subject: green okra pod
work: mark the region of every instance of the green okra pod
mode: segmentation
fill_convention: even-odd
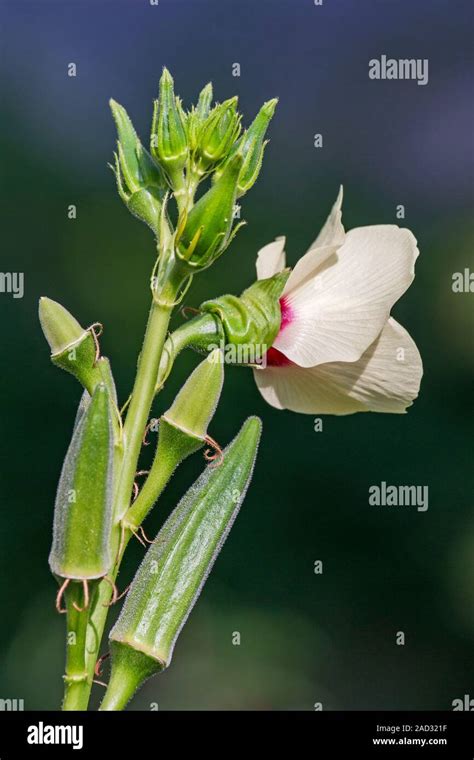
[[[197,481],[188,491],[166,522],[148,551],[135,577],[119,618],[111,632],[112,671],[108,690],[101,709],[106,710],[122,709],[145,679],[167,667],[170,663],[175,643],[197,599],[237,515],[251,478],[261,432],[261,421],[252,416],[245,422],[237,436],[225,450],[222,464],[218,467],[208,466]]]
[[[104,577],[110,570],[113,560],[110,549],[110,539],[112,524],[112,505],[114,440],[112,422],[112,410],[106,385],[99,383],[91,398],[84,395],[80,403],[73,434],[64,462],[58,486],[54,512],[53,539],[49,560],[52,573],[60,579],[79,581],[87,581]]]

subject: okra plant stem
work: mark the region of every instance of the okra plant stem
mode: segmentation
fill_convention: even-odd
[[[156,380],[163,346],[171,313],[172,306],[163,306],[153,301],[151,308],[141,355],[139,361],[135,383],[124,427],[124,451],[115,514],[117,521],[122,518],[129,507],[144,433],[154,395]]]
[[[74,602],[80,609],[84,602],[82,583],[71,581],[65,593],[65,599],[67,611],[66,667],[66,672],[64,677],[65,687],[62,709],[66,711],[86,709],[93,676],[87,672],[86,661],[86,645],[89,610],[79,611],[73,606]],[[97,586],[97,582],[89,582],[90,591],[94,591],[94,586]]]
[[[96,663],[108,612],[113,589],[125,548],[132,533],[128,531],[122,536],[121,521],[131,502],[134,481],[144,433],[154,396],[158,370],[171,314],[183,280],[176,270],[171,270],[159,291],[155,291],[151,307],[134,385],[123,431],[123,454],[114,510],[115,540],[117,556],[116,564],[106,580],[100,583],[90,614],[73,611],[78,618],[74,617],[68,630],[81,629],[83,662],[82,666],[83,680],[70,684],[66,681],[66,693],[63,709],[72,709],[83,710],[87,709]],[[72,697],[67,696],[72,687]]]

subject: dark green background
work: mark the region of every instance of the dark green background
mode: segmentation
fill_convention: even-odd
[[[472,113],[469,70],[472,27],[468,2],[342,0],[315,7],[312,0],[161,0],[156,8],[146,1],[96,2],[7,2],[2,4],[2,271],[24,271],[26,288],[22,301],[0,293],[2,344],[1,401],[1,557],[0,698],[24,698],[26,709],[57,709],[61,700],[65,621],[54,613],[55,584],[47,566],[55,488],[81,390],[71,377],[52,367],[37,319],[37,300],[42,293],[63,302],[83,324],[103,321],[102,351],[111,359],[122,401],[128,396],[148,308],[148,278],[153,262],[153,237],[120,203],[108,168],[116,137],[106,101],[111,95],[126,106],[145,139],[161,68],[167,64],[187,105],[209,78],[220,100],[238,93],[247,123],[266,98],[281,97],[260,181],[242,203],[247,226],[213,270],[197,279],[185,302],[197,306],[205,297],[239,291],[253,280],[256,251],[279,234],[286,234],[289,263],[293,264],[317,234],[343,181],[345,227],[395,222],[396,205],[405,204],[407,224],[417,236],[421,252],[415,282],[393,312],[419,345],[426,369],[419,399],[406,416],[360,415],[345,418],[325,417],[323,433],[313,432],[313,418],[270,409],[261,400],[249,371],[230,368],[211,434],[225,444],[249,414],[261,415],[265,429],[254,481],[237,522],[178,644],[170,670],[147,683],[131,709],[148,709],[154,701],[163,709],[312,709],[316,701],[328,709],[450,709],[453,699],[474,693],[474,516],[472,500],[472,294],[452,294],[451,275],[470,265],[469,210],[472,206]],[[429,58],[430,82],[425,88],[411,81],[375,82],[368,80],[368,59],[381,56]],[[429,486],[430,510],[368,506],[368,487],[381,482]],[[146,525],[152,534],[204,465],[199,454],[182,467]],[[155,412],[162,411],[197,360],[195,355],[182,356]],[[119,584],[124,588],[143,552],[133,545]],[[323,133],[324,149],[312,148],[314,133]],[[77,63],[78,77],[66,77],[67,63]],[[67,205],[77,204],[77,220],[67,219]],[[406,646],[395,645],[396,631],[405,631]],[[325,573],[315,576],[312,564],[320,558]],[[241,63],[241,78],[230,75],[233,62]],[[232,646],[232,632],[241,632],[241,646]]]

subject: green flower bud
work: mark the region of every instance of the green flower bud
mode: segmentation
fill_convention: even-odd
[[[168,482],[178,465],[186,458],[200,449],[208,440],[207,429],[219,401],[224,379],[224,367],[220,350],[216,349],[195,368],[176,397],[172,405],[162,416],[159,421],[159,436],[155,457],[147,479],[136,500],[125,515],[124,525],[136,530],[140,525]]]
[[[198,201],[188,214],[184,228],[177,241],[177,256],[188,270],[192,272],[203,269],[209,266],[222,254],[233,238],[239,226],[232,230],[233,222],[233,213],[236,197],[237,183],[242,163],[242,156],[238,153],[229,162],[219,181],[212,186]]]
[[[201,91],[198,100],[196,111],[201,122],[205,120],[209,114],[212,101],[213,93],[213,89],[212,84],[210,81]]]
[[[59,577],[77,580],[90,580],[100,578],[109,572],[113,559],[110,549],[112,522],[113,463],[114,449],[111,406],[106,386],[99,383],[91,399],[82,399],[72,439],[65,458],[59,482],[55,505],[53,531],[53,540],[49,561],[52,573]]]
[[[186,116],[185,124],[189,149],[191,154],[194,152],[198,144],[198,136],[202,123],[198,115],[196,108],[193,106]]]
[[[289,275],[290,270],[286,269],[270,278],[259,280],[243,292],[241,296],[225,295],[216,299],[206,301],[200,307],[200,311],[209,312],[219,317],[224,330],[226,343],[235,346],[243,345],[259,347],[260,351],[255,353],[263,354],[270,348],[278,333],[281,322],[281,310],[279,300]]]
[[[160,92],[159,99],[155,101],[153,118],[151,150],[154,157],[170,178],[184,168],[188,154],[188,142],[182,113],[182,109],[175,96],[173,80],[168,70],[164,68],[160,81]]]
[[[238,97],[234,97],[215,107],[207,118],[201,129],[195,154],[196,167],[199,173],[203,173],[211,166],[225,158],[234,144],[240,132],[240,117],[237,112]]]
[[[251,478],[261,432],[261,421],[254,417],[246,421],[235,439],[225,450],[222,464],[218,467],[208,467],[188,491],[166,522],[148,551],[134,579],[118,620],[110,634],[112,661],[112,670],[107,693],[100,710],[121,710],[145,679],[167,667],[170,662],[176,641],[198,597],[238,513]]]
[[[237,193],[237,198],[243,196],[254,184],[259,174],[262,163],[264,150],[268,141],[264,141],[265,134],[276,107],[278,100],[275,98],[265,103],[262,107],[251,125],[245,132],[235,147],[243,155],[243,164],[239,179]],[[215,179],[218,180],[223,170],[216,171]]]
[[[113,169],[115,173],[119,195],[132,213],[151,227],[154,232],[158,235],[160,214],[162,206],[162,202],[166,189],[166,182],[161,170],[155,163],[138,138],[132,123],[125,109],[114,100],[110,100],[110,105],[117,128],[118,134],[117,154],[115,154],[115,165]]]
[[[213,91],[212,84],[208,83],[200,93],[197,105],[192,107],[191,111],[187,114],[185,123],[190,153],[193,153],[198,145],[198,138],[199,132],[207,118],[209,114]]]

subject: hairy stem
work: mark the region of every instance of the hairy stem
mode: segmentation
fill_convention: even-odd
[[[84,603],[83,592],[83,585],[76,581],[71,581],[65,593],[65,598],[67,611],[66,670],[64,678],[65,686],[64,698],[62,707],[63,711],[80,710],[86,710],[93,676],[87,672],[85,658],[86,640],[90,608],[79,611],[73,606],[75,602],[79,610]]]
[[[166,335],[172,307],[168,306],[162,306],[153,302],[150,313],[142,351],[139,361],[135,383],[124,427],[124,451],[115,511],[115,521],[120,521],[129,507],[143,436],[154,395],[155,386],[162,350]]]
[[[148,656],[126,645],[124,646],[116,646],[113,650],[114,663],[107,691],[99,709],[103,711],[119,711],[124,709],[144,680],[159,671],[162,667]]]
[[[113,540],[117,559],[114,567],[108,576],[108,580],[103,580],[99,585],[89,617],[89,627],[86,619],[82,650],[83,656],[80,706],[70,707],[66,709],[86,709],[94,676],[94,671],[112,596],[113,589],[125,548],[132,534],[128,530],[123,535],[121,522],[130,505],[137,466],[143,438],[155,392],[156,379],[170,318],[183,278],[175,269],[171,269],[163,279],[162,285],[154,293],[141,353],[139,358],[137,372],[123,431],[123,452],[117,489],[115,495]],[[72,624],[68,630],[76,630],[76,626]],[[72,619],[72,623],[77,623],[76,619]]]
[[[163,491],[171,477],[176,466],[176,462],[168,460],[163,457],[156,455],[154,459],[148,476],[136,500],[127,512],[124,522],[127,525],[138,527],[144,520]]]

